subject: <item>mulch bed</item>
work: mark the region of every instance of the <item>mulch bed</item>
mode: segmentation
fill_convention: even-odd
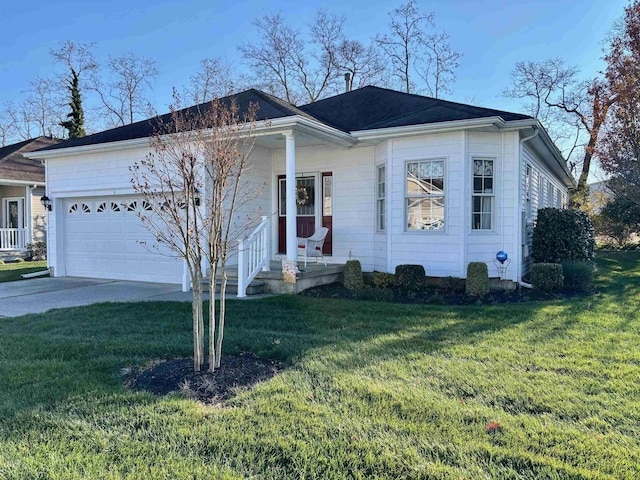
[[[157,362],[141,367],[133,367],[125,372],[125,382],[128,387],[137,391],[146,391],[159,396],[175,392],[179,392],[188,397],[209,404],[222,404],[235,395],[238,390],[249,388],[259,383],[273,378],[281,368],[279,363],[272,360],[259,358],[251,353],[243,353],[233,356],[222,356],[221,367],[212,373],[207,371],[208,362],[199,373],[194,371],[192,358],[169,359]]]
[[[481,298],[468,295],[463,292],[456,293],[444,291],[436,287],[427,287],[423,291],[408,295],[404,295],[399,292],[388,289],[379,289],[370,285],[360,292],[354,292],[347,290],[340,282],[316,287],[303,291],[299,295],[321,298],[331,298],[390,302],[408,304],[457,305],[490,305],[510,303],[519,303],[531,301],[546,301],[579,297],[590,296],[595,292],[582,292],[565,290],[551,293],[533,289],[519,288],[513,291],[499,290],[492,290],[485,296]]]

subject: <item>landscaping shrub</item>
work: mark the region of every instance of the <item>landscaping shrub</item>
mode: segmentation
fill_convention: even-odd
[[[589,290],[592,287],[595,268],[593,263],[588,261],[566,261],[561,264],[564,279],[563,282],[564,288],[581,291]]]
[[[398,265],[395,270],[395,286],[402,292],[417,292],[423,289],[426,283],[426,273],[424,267],[421,265],[407,264]]]
[[[0,265],[4,265],[5,263],[5,261],[1,259],[0,260]]]
[[[533,233],[532,258],[535,263],[557,263],[570,260],[580,261],[593,259],[595,246],[593,225],[587,213],[583,211],[552,208],[539,209],[535,228]]]
[[[378,288],[383,289],[389,289],[394,288],[395,284],[395,276],[392,274],[380,272],[374,272],[373,284]]]
[[[470,295],[478,297],[486,295],[489,290],[489,285],[488,268],[485,262],[469,262],[467,269],[467,274],[465,290]]]
[[[531,283],[534,289],[542,290],[547,292],[561,289],[563,286],[563,270],[562,265],[555,263],[537,263],[532,265],[530,275]]]
[[[362,270],[360,261],[356,260],[347,260],[344,271],[344,278],[343,282],[344,286],[347,290],[354,291],[358,291],[364,289],[364,282]]]
[[[365,300],[381,302],[394,302],[394,293],[391,289],[387,289],[372,287],[367,287],[360,290],[354,291],[354,297],[358,299]]]
[[[448,293],[453,294],[457,294],[461,293],[465,291],[465,283],[464,279],[457,277],[451,276],[440,278],[440,287],[442,291]]]
[[[23,258],[19,257],[15,259],[15,262],[18,263],[23,263],[26,261]]]
[[[46,260],[47,254],[47,246],[46,242],[39,241],[32,244],[27,245],[28,256],[29,260],[34,261]]]

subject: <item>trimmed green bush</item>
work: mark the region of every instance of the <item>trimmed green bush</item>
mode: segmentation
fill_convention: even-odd
[[[403,292],[417,292],[422,290],[426,283],[426,273],[423,265],[406,264],[396,266],[395,273],[395,284],[398,289]]]
[[[344,271],[344,278],[343,282],[344,286],[347,290],[354,291],[358,291],[364,289],[364,281],[360,261],[356,260],[347,260]]]
[[[564,288],[581,291],[589,290],[593,285],[593,280],[595,271],[595,267],[593,263],[588,261],[566,261],[561,264],[564,278],[563,282]]]
[[[559,263],[565,261],[577,261],[590,260],[594,259],[595,242],[593,225],[587,213],[582,211],[552,208],[539,209],[533,234],[532,257],[534,263]]]
[[[464,279],[457,277],[451,276],[440,278],[440,289],[444,292],[448,293],[455,294],[461,293],[465,291],[465,283]]]
[[[5,261],[0,259],[0,265],[4,265],[5,263]]]
[[[564,277],[562,265],[555,263],[537,263],[532,265],[530,275],[531,283],[534,289],[536,289],[549,292],[562,289]]]
[[[373,284],[378,288],[383,289],[390,289],[395,287],[395,276],[392,274],[380,272],[374,272]]]
[[[394,293],[391,289],[387,289],[372,287],[367,287],[360,290],[354,292],[354,297],[360,300],[364,300],[380,302],[394,302]]]
[[[26,261],[23,258],[19,257],[15,259],[15,262],[18,263],[23,263]]]
[[[489,292],[489,281],[487,264],[483,262],[469,262],[467,269],[467,275],[465,289],[467,294],[477,297],[481,297],[485,295]]]

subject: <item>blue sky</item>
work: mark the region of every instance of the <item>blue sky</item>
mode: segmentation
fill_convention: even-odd
[[[18,97],[28,82],[38,75],[49,76],[53,67],[48,50],[65,40],[97,43],[98,57],[117,56],[129,51],[155,59],[158,63],[159,75],[152,94],[152,104],[163,113],[171,99],[171,88],[183,86],[204,57],[223,56],[233,62],[240,62],[237,45],[255,39],[252,20],[267,13],[280,12],[295,26],[306,27],[319,7],[347,16],[346,31],[349,37],[365,41],[385,29],[388,20],[387,12],[401,3],[375,0],[308,0],[236,1],[198,0],[173,1],[121,0],[100,1],[86,0],[33,0],[26,4],[4,0],[0,9],[3,21],[3,40],[0,46],[0,103]],[[501,97],[501,92],[508,84],[511,70],[518,60],[540,60],[557,56],[580,67],[586,77],[602,69],[601,52],[602,41],[615,19],[620,17],[627,2],[623,0],[442,0],[438,2],[418,1],[423,10],[435,12],[437,28],[449,32],[453,47],[464,54],[450,99],[463,102],[467,99],[484,106],[518,111],[519,102]]]

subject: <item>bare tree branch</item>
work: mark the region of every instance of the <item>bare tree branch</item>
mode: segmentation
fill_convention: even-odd
[[[147,90],[152,89],[152,82],[158,75],[155,61],[151,59],[137,56],[130,52],[118,57],[110,57],[107,65],[110,79],[104,83],[95,71],[92,76],[90,89],[97,93],[101,104],[99,111],[111,126],[121,126],[132,123],[138,118],[146,116],[149,110],[149,101],[146,96]]]

